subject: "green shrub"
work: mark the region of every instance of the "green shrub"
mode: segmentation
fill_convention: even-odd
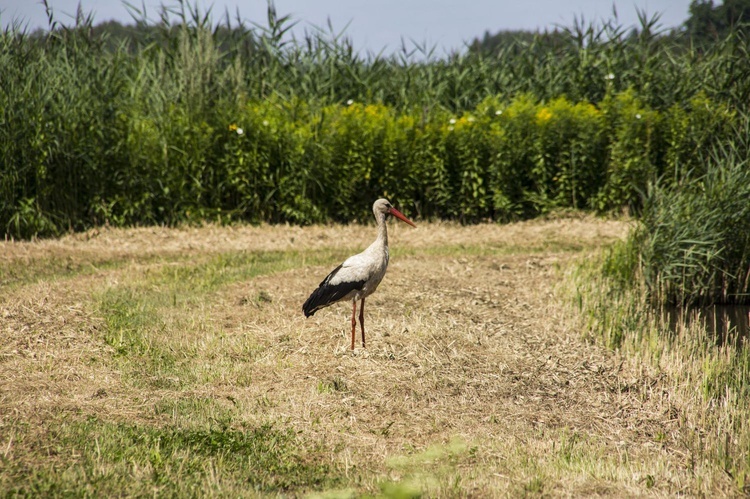
[[[715,150],[707,163],[705,174],[685,182],[677,189],[662,186],[653,188],[647,198],[639,228],[633,235],[633,249],[637,252],[641,275],[654,301],[680,305],[722,303],[750,303],[750,184],[750,171],[746,147],[735,145]],[[750,131],[745,125],[745,133]]]
[[[598,109],[587,103],[572,104],[566,98],[559,98],[538,109],[536,116],[536,125],[538,129],[538,140],[536,161],[531,173],[538,197],[538,203],[542,212],[548,207],[561,207],[584,208],[602,187],[605,169],[606,145],[602,116]]]
[[[453,194],[453,202],[447,216],[459,219],[464,222],[471,222],[490,216],[490,206],[488,166],[493,155],[493,145],[486,126],[481,126],[472,114],[468,113],[458,118],[450,118],[447,124],[443,125],[445,133],[445,153],[451,181]]]
[[[655,182],[659,175],[658,165],[660,160],[661,146],[660,126],[662,119],[661,114],[647,107],[638,99],[633,91],[630,90],[620,94],[607,96],[601,105],[610,136],[610,148],[606,171],[606,179],[604,187],[597,197],[595,205],[598,210],[605,210],[625,206],[632,211],[638,211],[642,203],[642,197],[648,184]]]
[[[667,110],[664,117],[666,150],[662,171],[665,181],[677,184],[686,178],[703,176],[706,172],[705,153],[733,134],[732,126],[735,122],[735,112],[731,111],[726,104],[711,101],[703,92],[688,100],[687,106],[674,105]]]
[[[535,167],[535,158],[537,130],[536,116],[537,112],[537,104],[530,95],[523,95],[507,104],[494,99],[487,99],[483,104],[478,114],[489,114],[496,117],[492,126],[496,152],[490,163],[490,185],[496,218],[503,220],[509,220],[529,217],[537,214],[538,205],[532,202],[532,196],[536,189],[531,173]]]
[[[453,199],[452,184],[447,156],[445,137],[445,123],[450,120],[448,113],[436,113],[429,122],[421,122],[422,118],[415,118],[411,130],[408,134],[406,140],[412,145],[407,150],[406,163],[412,188],[409,198],[401,198],[408,193],[399,190],[399,202],[404,199],[402,206],[409,206],[419,215],[426,218],[433,218],[450,213]]]
[[[387,195],[404,210],[428,218],[449,218],[463,221],[524,219],[556,208],[640,209],[647,184],[657,181],[678,185],[706,171],[700,155],[734,134],[735,108],[746,106],[742,76],[747,64],[740,40],[729,39],[720,50],[706,52],[699,58],[689,51],[679,51],[649,31],[632,39],[608,25],[608,34],[578,25],[551,45],[538,38],[530,47],[511,46],[500,59],[476,53],[456,54],[437,60],[423,47],[424,60],[411,59],[409,55],[360,57],[346,40],[317,33],[300,42],[287,42],[288,20],[270,11],[266,29],[224,26],[213,30],[210,18],[188,8],[174,25],[168,19],[121,43],[92,35],[90,18],[41,36],[30,36],[12,27],[0,35],[0,227],[9,236],[53,235],[94,225],[169,224],[195,220],[311,223],[370,219],[370,200]],[[724,90],[703,84],[705,67],[721,73]],[[636,70],[628,67],[632,57],[638,57]]]

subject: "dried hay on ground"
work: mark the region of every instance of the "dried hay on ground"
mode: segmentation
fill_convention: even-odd
[[[0,455],[11,461],[32,463],[40,455],[23,442],[40,442],[59,416],[165,427],[204,426],[219,417],[236,429],[277,421],[325,449],[319,457],[344,477],[343,487],[370,493],[389,483],[410,484],[435,496],[543,493],[557,495],[634,495],[653,487],[663,493],[698,490],[679,447],[654,444],[654,434],[674,434],[676,422],[665,381],[583,340],[555,291],[563,268],[582,254],[625,235],[626,223],[583,218],[494,225],[421,224],[417,230],[391,225],[392,264],[384,283],[366,305],[368,349],[348,350],[349,307],[338,304],[305,321],[300,304],[336,261],[307,265],[323,249],[335,255],[364,248],[374,236],[369,226],[287,227],[283,226],[113,229],[100,229],[51,241],[0,244],[3,263],[14,270],[0,298],[0,415]],[[272,272],[194,290],[165,285],[166,270],[211,262],[212,255],[269,251],[294,253],[296,260]],[[151,322],[136,323],[141,354],[130,362],[107,335],[113,324],[101,305],[108,300],[123,308],[133,300]],[[51,276],[21,270],[35,265],[52,269]],[[162,350],[169,363],[163,368],[154,360]],[[183,408],[206,400],[206,407],[192,412]]]

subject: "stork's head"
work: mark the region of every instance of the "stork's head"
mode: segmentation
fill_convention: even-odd
[[[400,212],[394,208],[388,200],[380,198],[373,205],[373,212],[376,217],[379,221],[382,216],[384,220],[387,219],[387,216],[391,215],[397,218],[414,227],[416,227],[416,225],[408,219]]]

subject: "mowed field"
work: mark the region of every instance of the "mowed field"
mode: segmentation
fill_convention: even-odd
[[[0,243],[0,495],[292,496],[493,497],[501,496],[666,495],[729,491],[728,478],[698,471],[676,434],[680,420],[668,380],[635,361],[614,354],[588,338],[574,309],[565,275],[577,259],[588,258],[627,233],[627,222],[574,217],[504,225],[390,224],[391,263],[385,279],[366,306],[367,349],[349,350],[351,306],[339,303],[305,320],[300,306],[327,273],[345,257],[364,248],[375,238],[375,226],[211,226],[178,228],[99,229],[54,240]]]

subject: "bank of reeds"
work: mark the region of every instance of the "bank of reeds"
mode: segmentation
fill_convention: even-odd
[[[742,304],[750,302],[750,202],[750,170],[748,160],[750,149],[750,117],[745,115],[739,118],[731,140],[713,148],[699,159],[700,172],[693,172],[686,178],[672,182],[664,179],[650,186],[644,197],[644,207],[638,223],[627,241],[613,251],[605,267],[606,275],[627,288],[635,281],[640,282],[650,303],[657,306],[685,306],[718,304]]]
[[[624,353],[626,359],[637,359],[654,372],[666,377],[675,388],[673,395],[675,418],[679,419],[678,432],[662,439],[665,446],[670,438],[689,448],[688,463],[705,462],[727,474],[743,494],[750,490],[750,432],[746,423],[750,414],[750,353],[746,316],[750,311],[750,186],[748,155],[750,120],[745,115],[738,119],[732,140],[712,149],[700,159],[700,172],[671,184],[667,178],[651,186],[646,194],[642,213],[626,240],[615,245],[599,261],[586,263],[578,273],[576,301],[584,319],[584,329],[592,338]],[[730,311],[722,318],[712,318],[717,304]]]
[[[390,56],[357,53],[345,34],[317,30],[296,41],[288,36],[292,21],[270,9],[266,27],[249,26],[228,19],[217,27],[208,15],[178,1],[176,20],[165,13],[157,26],[141,25],[142,36],[118,42],[93,30],[92,19],[81,16],[75,26],[63,27],[52,21],[50,33],[33,36],[14,26],[0,35],[0,226],[7,237],[50,235],[97,225],[168,224],[203,219],[307,223],[368,218],[367,200],[385,194],[411,215],[472,221],[485,219],[508,220],[533,216],[554,208],[639,209],[646,184],[662,176],[679,179],[702,168],[695,158],[730,135],[736,108],[745,104],[749,92],[747,42],[738,34],[702,52],[658,31],[656,19],[643,19],[636,36],[609,22],[602,26],[577,24],[565,31],[562,43],[545,43],[541,36],[532,44],[509,46],[496,56],[470,52],[438,57],[425,46]]]

